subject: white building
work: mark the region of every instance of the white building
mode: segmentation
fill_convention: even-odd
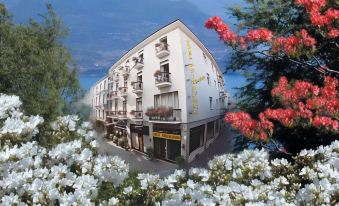
[[[97,120],[104,122],[109,133],[125,136],[128,140],[129,146],[144,153],[148,147],[154,148],[154,153],[157,158],[173,161],[179,156],[183,157],[189,162],[205,150],[218,134],[222,124],[222,119],[228,104],[228,98],[224,87],[225,83],[222,72],[211,54],[192,32],[181,22],[177,20],[152,34],[133,48],[111,67],[108,75],[99,80],[92,88],[93,96],[93,107]]]

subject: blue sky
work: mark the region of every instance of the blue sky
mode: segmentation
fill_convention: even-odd
[[[79,70],[82,74],[88,76],[82,81],[86,82],[85,88],[88,88],[92,83],[87,77],[91,76],[98,78],[107,73],[108,68],[116,62],[122,55],[141,41],[147,36],[160,28],[177,19],[182,20],[199,38],[211,52],[222,69],[225,68],[231,50],[220,42],[216,33],[204,28],[204,23],[208,17],[217,15],[222,17],[224,21],[230,24],[235,21],[226,14],[228,7],[238,5],[242,1],[230,0],[1,0],[13,14],[15,22],[25,23],[30,18],[39,19],[38,14],[42,14],[46,12],[45,4],[49,2],[52,4],[57,14],[61,17],[63,24],[69,28],[69,35],[64,41],[77,63]],[[227,87],[239,86],[239,75],[230,74],[225,76],[226,80],[232,84]]]

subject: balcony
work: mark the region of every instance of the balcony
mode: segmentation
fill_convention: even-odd
[[[118,91],[110,91],[109,94],[108,98],[109,100],[118,99],[119,98],[118,93]]]
[[[132,86],[133,88],[132,92],[138,95],[142,94],[143,92],[143,83],[141,82],[132,82]]]
[[[135,63],[134,68],[139,71],[140,70],[144,67],[144,63],[143,58],[139,57],[134,57],[133,60]]]
[[[118,114],[118,118],[121,119],[127,119],[127,111],[119,111]]]
[[[148,116],[150,121],[153,122],[167,122],[167,123],[171,122],[178,123],[176,122],[181,122],[181,109],[175,109],[168,107],[160,107],[158,108],[148,108],[145,114]]]
[[[171,80],[171,73],[167,72],[160,72],[159,70],[157,71],[156,71],[154,75],[155,77],[155,84],[158,88],[167,87],[172,85]]]
[[[104,89],[100,91],[100,94],[104,94],[108,92],[108,89]]]
[[[226,97],[227,96],[227,92],[223,91],[220,91],[219,96],[222,97]]]
[[[121,73],[124,78],[128,78],[130,69],[129,70],[129,66],[125,66],[122,70],[121,68]]]
[[[155,44],[156,55],[158,58],[162,58],[169,55],[170,53],[169,48],[168,50],[169,45],[167,43],[163,42],[158,42],[160,43]]]
[[[115,74],[113,78],[114,83],[115,82],[119,82],[119,74]]]
[[[118,115],[118,112],[116,111],[108,111],[107,117],[112,118],[114,119],[118,117],[117,113]]]
[[[133,119],[138,120],[142,120],[143,118],[143,111],[136,111],[132,110],[130,113],[133,117]]]
[[[128,88],[126,87],[119,87],[120,96],[123,97],[127,97],[128,95]]]
[[[108,104],[106,103],[104,104],[102,104],[102,108],[105,110],[109,110],[110,109]]]

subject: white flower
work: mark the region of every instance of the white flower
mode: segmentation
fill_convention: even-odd
[[[129,186],[125,188],[124,189],[123,193],[127,195],[128,194],[132,192],[133,188],[132,186]]]
[[[119,203],[119,199],[118,199],[114,197],[113,196],[110,200],[109,198],[109,206],[114,206],[118,204]]]

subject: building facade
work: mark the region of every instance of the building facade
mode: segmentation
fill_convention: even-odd
[[[149,36],[128,52],[110,68],[109,73],[95,84],[91,89],[93,97],[92,101],[94,114],[97,120],[104,123],[107,132],[120,138],[127,138],[129,146],[144,153],[147,148],[153,148],[155,157],[170,161],[175,161],[177,157],[182,157],[189,162],[204,151],[214,140],[218,134],[223,123],[222,119],[228,104],[228,96],[224,86],[225,82],[221,71],[211,54],[192,32],[181,22],[177,20]]]

